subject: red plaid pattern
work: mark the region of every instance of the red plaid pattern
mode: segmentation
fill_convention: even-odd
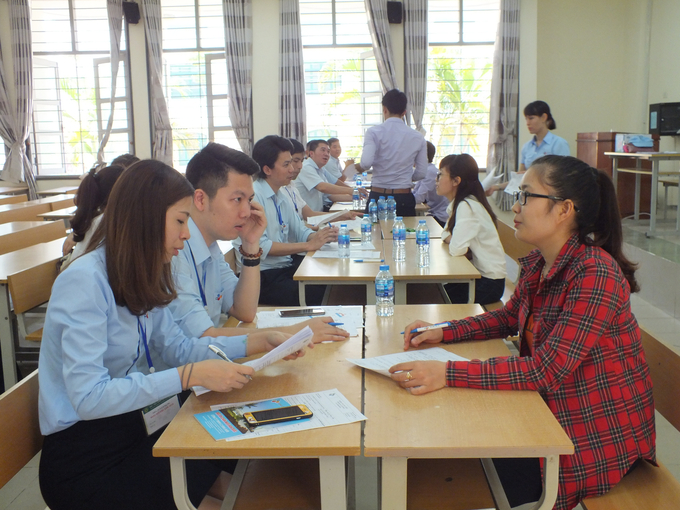
[[[538,250],[520,260],[522,273],[514,295],[504,308],[456,322],[444,331],[445,343],[512,336],[525,331],[528,315],[533,312],[533,356],[522,337],[519,357],[496,358],[485,361],[449,362],[447,368],[448,386],[503,390],[534,390],[540,393],[574,444],[575,455],[560,457],[560,483],[555,510],[568,510],[585,497],[605,493],[621,479],[636,460],[642,458],[655,462],[655,434],[652,386],[636,320],[630,309],[630,288],[616,262],[603,249],[581,245],[575,235],[566,243],[546,278],[539,279],[545,261]]]

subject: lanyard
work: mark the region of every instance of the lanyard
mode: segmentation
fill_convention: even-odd
[[[150,373],[154,373],[155,369],[152,362],[149,350],[147,341],[146,328],[146,319],[143,327],[138,315],[137,319],[138,325],[138,331],[142,339],[145,351],[145,353]]]
[[[276,196],[272,194],[272,199],[274,203],[277,212],[278,220],[282,234],[284,232],[285,226],[284,222],[283,222],[281,210],[277,203]]]
[[[298,213],[298,206],[295,199],[295,194],[290,191],[287,186],[283,188],[287,191],[295,208],[296,213]]]
[[[201,285],[201,280],[198,273],[197,266],[192,250],[188,241],[184,241],[189,249],[192,259],[198,284],[201,297],[203,305],[207,310],[207,302],[205,294],[204,289],[206,282],[206,274],[207,273],[203,272],[203,282]]]

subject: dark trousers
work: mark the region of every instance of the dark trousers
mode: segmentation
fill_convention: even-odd
[[[39,468],[39,482],[43,498],[51,510],[103,509],[120,510],[164,510],[176,508],[172,493],[169,459],[152,457],[152,448],[164,429],[147,436],[140,412],[135,411],[124,414],[100,419],[79,422],[64,430],[45,437]],[[222,470],[218,464],[205,460],[190,460],[186,462],[189,496],[194,506],[198,506]]]
[[[475,303],[484,305],[493,303],[499,301],[503,295],[505,288],[505,279],[490,279],[482,277],[479,279],[475,280]],[[464,304],[468,302],[468,285],[464,283],[451,283],[444,286],[450,299],[453,304]]]
[[[292,255],[292,263],[289,267],[264,270],[260,272],[261,281],[260,290],[259,304],[263,305],[282,306],[300,306],[299,291],[299,285],[297,281],[293,280],[293,276],[304,258],[303,256],[297,255]],[[321,305],[325,290],[325,286],[321,285],[306,286],[306,301],[307,305]]]
[[[392,194],[396,202],[396,215],[404,217],[414,216],[416,215],[415,208],[416,204],[414,195],[411,193]],[[371,191],[368,198],[365,213],[368,214],[368,205],[371,199],[375,199],[376,203],[377,203],[380,196],[384,196],[387,199],[386,193],[380,193]]]
[[[542,493],[542,482],[539,458],[503,458],[501,459],[492,459],[510,506],[514,507],[539,500]]]

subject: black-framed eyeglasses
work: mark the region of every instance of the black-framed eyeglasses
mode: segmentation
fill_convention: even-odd
[[[436,181],[439,181],[442,175],[441,171],[440,173],[439,171],[436,175]]]
[[[533,197],[544,198],[557,201],[563,201],[568,200],[558,196],[533,193],[524,190],[513,193],[513,198],[514,202],[519,202],[519,204],[523,206],[526,205],[528,197]]]

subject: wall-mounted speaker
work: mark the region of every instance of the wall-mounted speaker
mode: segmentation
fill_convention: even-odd
[[[389,23],[394,24],[398,24],[402,23],[403,13],[403,7],[402,2],[396,1],[387,1],[387,11],[388,19]]]
[[[135,2],[123,1],[123,9],[124,15],[126,19],[129,24],[136,24],[140,21],[140,16],[139,5]]]

